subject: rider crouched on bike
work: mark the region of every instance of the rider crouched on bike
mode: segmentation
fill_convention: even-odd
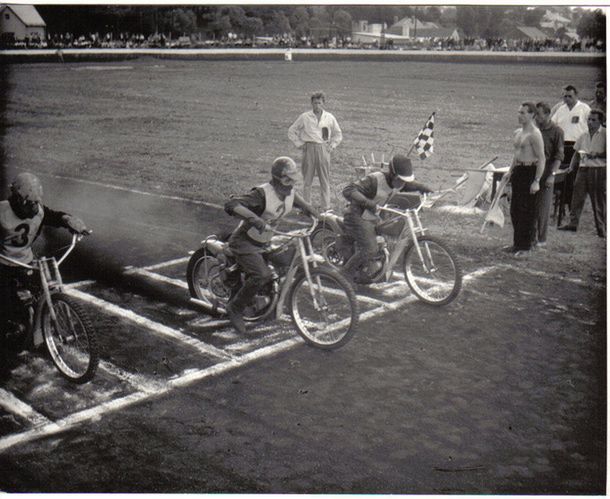
[[[42,230],[42,226],[63,227],[74,233],[85,235],[89,233],[83,221],[64,212],[52,210],[42,204],[43,190],[40,180],[32,173],[19,173],[10,186],[9,200],[0,201],[0,256],[5,256],[28,265],[33,259],[32,245]],[[19,282],[25,278],[28,270],[0,258],[0,336],[18,332],[20,323],[19,313],[22,307],[17,291]],[[0,351],[5,351],[4,346],[0,344]]]
[[[396,192],[414,192],[429,193],[433,191],[424,185],[415,181],[411,160],[405,156],[399,154],[390,159],[388,171],[373,172],[350,184],[342,191],[344,197],[350,202],[344,215],[344,224],[347,234],[353,238],[355,247],[354,253],[344,267],[344,273],[355,282],[366,284],[364,280],[358,278],[359,269],[368,262],[378,251],[376,235],[376,226],[380,219],[377,213],[380,206],[384,205]]]
[[[273,275],[263,256],[272,237],[271,227],[290,212],[295,205],[310,215],[318,217],[318,212],[295,191],[294,186],[298,178],[298,170],[294,161],[289,157],[278,157],[273,162],[271,169],[272,180],[253,189],[245,195],[232,197],[225,204],[224,209],[230,215],[241,219],[240,223],[230,236],[228,242],[237,263],[247,277],[244,284],[227,305],[227,316],[237,331],[242,334],[246,331],[243,315],[244,308],[250,303],[257,290],[271,282]]]

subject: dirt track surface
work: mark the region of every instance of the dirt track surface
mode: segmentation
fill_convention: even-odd
[[[400,282],[364,290],[361,304],[367,317],[353,340],[337,352],[323,352],[304,346],[287,322],[261,324],[240,338],[225,321],[216,321],[190,305],[184,285],[185,259],[203,237],[233,224],[218,207],[228,195],[266,179],[268,158],[285,152],[285,129],[309,90],[308,67],[323,76],[316,83],[328,91],[347,138],[337,154],[333,182],[338,186],[351,179],[362,154],[388,150],[386,142],[404,142],[405,129],[414,133],[434,106],[443,109],[434,156],[415,165],[420,179],[438,188],[453,183],[448,166],[458,174],[497,154],[506,162],[516,106],[526,94],[554,101],[554,76],[529,67],[464,65],[341,65],[321,63],[287,66],[265,62],[270,84],[252,87],[252,78],[262,70],[251,63],[218,62],[208,74],[205,66],[173,61],[139,61],[123,71],[104,71],[81,65],[51,66],[45,79],[33,78],[42,66],[12,68],[6,105],[5,164],[13,171],[26,165],[43,179],[48,205],[81,215],[95,231],[65,268],[69,281],[92,280],[76,288],[99,328],[103,366],[91,384],[79,388],[61,381],[47,359],[24,353],[9,378],[0,384],[0,490],[15,492],[272,492],[604,494],[606,460],[606,245],[595,234],[590,208],[585,211],[578,234],[564,234],[550,227],[549,248],[517,261],[499,250],[511,241],[511,224],[480,233],[481,215],[459,215],[440,208],[423,212],[424,223],[456,249],[465,274],[464,290],[454,304],[438,309],[420,304]],[[565,66],[562,71],[581,87],[597,79],[597,69]],[[344,84],[344,74],[360,74],[356,81]],[[62,243],[49,238],[49,248]]]
[[[604,459],[604,357],[605,289],[602,281],[575,273],[562,275],[496,255],[492,261],[461,255],[466,278],[463,292],[456,302],[439,310],[413,301],[398,311],[379,314],[364,323],[358,335],[341,350],[327,354],[301,344],[234,369],[145,398],[139,403],[94,415],[62,432],[9,447],[0,454],[4,490],[38,492],[221,492],[486,493],[603,493]],[[105,282],[82,290],[180,330],[217,348],[239,348],[232,353],[246,354],[295,337],[288,324],[279,328],[268,324],[255,328],[246,339],[236,337],[227,325],[205,328],[205,318],[186,305],[186,291],[114,275],[114,290]],[[210,367],[220,361],[158,336],[123,319],[90,307],[101,335],[103,358],[152,384],[162,386],[189,370]],[[134,393],[133,387],[102,369],[92,384],[78,389],[60,380],[47,361],[26,354],[5,387],[52,421]],[[96,239],[110,245],[124,239],[124,233],[100,233],[85,243],[79,265],[87,263],[85,250],[96,251]],[[4,413],[2,436],[28,431],[28,423]],[[161,218],[157,230],[139,238],[140,248],[152,248],[166,226]],[[134,252],[122,253],[106,270],[137,262],[138,246],[130,245]],[[196,244],[196,229],[190,221],[176,244]],[[138,265],[180,257],[175,251],[163,250]],[[167,219],[179,218],[181,202],[174,202]],[[119,194],[125,206],[140,195]],[[166,269],[178,279],[183,268]],[[381,290],[368,290],[367,296],[382,296]],[[147,219],[139,214],[133,224],[145,223]],[[131,223],[127,217],[123,226],[127,233]],[[409,294],[402,287],[392,293]],[[576,305],[565,305],[565,295]]]

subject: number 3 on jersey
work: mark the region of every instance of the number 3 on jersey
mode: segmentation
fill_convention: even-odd
[[[17,226],[15,230],[18,234],[11,239],[11,242],[14,247],[21,248],[27,246],[28,242],[28,237],[30,230],[30,226],[24,223]]]

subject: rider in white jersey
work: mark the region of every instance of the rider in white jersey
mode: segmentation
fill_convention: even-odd
[[[20,173],[11,184],[9,198],[0,202],[0,255],[28,265],[34,257],[31,247],[41,231],[43,226],[64,227],[75,233],[84,235],[89,233],[84,223],[78,218],[63,212],[52,210],[42,204],[43,189],[39,179],[31,173]],[[26,277],[27,269],[0,259],[0,340],[7,334],[15,332],[21,321],[21,303],[17,293],[18,281]],[[0,351],[5,351],[4,345],[0,342]]]

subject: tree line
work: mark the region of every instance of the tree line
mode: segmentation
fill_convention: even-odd
[[[461,29],[465,36],[485,38],[502,37],[507,30],[516,25],[538,26],[547,7],[507,6],[486,6],[468,5],[453,7],[431,6],[331,6],[258,6],[254,5],[208,6],[194,6],[38,5],[37,9],[47,24],[47,31],[51,34],[70,33],[77,36],[92,33],[139,33],[147,36],[157,33],[166,33],[172,36],[188,35],[198,33],[207,38],[221,39],[233,33],[241,37],[269,36],[289,34],[296,37],[326,38],[335,36],[345,38],[351,34],[353,21],[365,20],[371,23],[384,23],[390,26],[402,18],[415,16],[419,21],[434,22],[441,26],[455,26]],[[596,39],[605,39],[605,16],[601,9],[593,11],[578,8],[554,7],[553,11],[571,20],[579,36]]]

